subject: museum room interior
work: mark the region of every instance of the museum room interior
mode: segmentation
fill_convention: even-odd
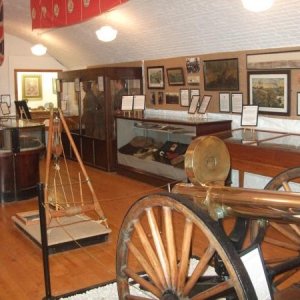
[[[170,1],[136,0],[0,0],[0,214],[1,244],[0,299],[164,299],[300,299],[300,212],[300,62],[299,0],[261,0]]]

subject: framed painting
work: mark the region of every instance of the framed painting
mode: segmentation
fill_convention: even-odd
[[[169,68],[165,71],[167,71],[167,75],[169,87],[170,86],[184,85],[185,83],[184,75],[183,70],[183,68]]]
[[[204,61],[203,73],[204,71],[204,89],[210,91],[222,91],[239,90],[239,79],[238,58],[232,59],[214,60]]]
[[[159,88],[163,89],[164,87],[164,67],[162,66],[157,66],[155,67],[148,67],[147,70],[147,77],[148,87],[149,89],[153,88],[157,89]]]
[[[40,75],[23,75],[22,80],[22,97],[23,99],[34,100],[38,100],[42,99],[42,76]]]
[[[289,93],[290,89],[290,71],[286,70],[287,71],[256,71],[248,72],[248,97],[250,105],[259,105],[259,112],[267,114],[289,115],[290,111],[290,97]]]

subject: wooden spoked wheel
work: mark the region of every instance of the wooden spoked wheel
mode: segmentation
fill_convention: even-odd
[[[117,247],[117,280],[119,299],[127,300],[132,299],[217,299],[228,296],[232,299],[257,299],[251,282],[239,257],[233,246],[220,227],[218,223],[214,221],[194,203],[181,195],[166,193],[147,196],[137,201],[129,210],[121,227]]]

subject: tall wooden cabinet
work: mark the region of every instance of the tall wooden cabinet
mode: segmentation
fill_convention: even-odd
[[[115,112],[115,99],[117,92],[117,83],[121,81],[125,84],[124,90],[126,95],[143,94],[142,81],[142,67],[104,67],[91,69],[68,71],[59,73],[57,85],[58,104],[66,117],[72,136],[84,163],[91,166],[108,171],[114,171],[116,168],[117,154],[116,129],[114,116]],[[66,135],[63,132],[62,137],[66,156],[71,159],[76,159]],[[92,99],[98,98],[97,104],[92,104],[93,100],[88,99],[89,94]]]

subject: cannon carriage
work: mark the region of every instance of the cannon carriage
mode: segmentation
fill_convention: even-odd
[[[299,193],[293,192],[289,182],[297,180],[300,176],[300,168],[294,168],[286,171],[273,178],[264,190],[237,188],[224,186],[230,170],[230,156],[225,144],[218,137],[206,136],[195,139],[190,145],[185,155],[185,168],[190,183],[177,183],[170,193],[161,193],[148,195],[137,201],[129,210],[122,224],[117,245],[117,279],[119,299],[290,299],[300,299],[299,289],[295,283],[300,262],[299,252],[300,248],[300,204]],[[254,266],[254,272],[250,273],[243,257],[253,249],[257,249],[259,264]]]

